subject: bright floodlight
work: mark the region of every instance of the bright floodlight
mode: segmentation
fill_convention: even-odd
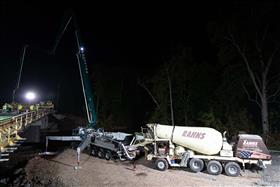
[[[36,98],[36,94],[33,92],[28,92],[25,94],[25,98],[30,101],[34,100]]]
[[[84,51],[84,47],[80,47],[80,50],[83,51]]]

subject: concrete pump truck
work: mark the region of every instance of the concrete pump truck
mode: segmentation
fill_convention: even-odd
[[[80,142],[77,148],[77,160],[78,166],[75,168],[79,167],[80,158],[80,154],[85,148],[89,148],[92,155],[109,160],[114,157],[118,158],[121,160],[131,160],[135,158],[137,149],[132,145],[144,139],[142,137],[137,135],[120,132],[106,132],[102,129],[96,129],[96,116],[91,85],[89,78],[89,73],[86,60],[85,53],[85,48],[83,43],[81,39],[80,33],[78,28],[77,19],[74,13],[71,13],[65,23],[61,26],[61,31],[56,39],[52,54],[54,54],[59,43],[64,33],[68,26],[71,22],[74,24],[75,36],[77,48],[77,52],[76,55],[78,63],[79,71],[85,104],[88,124],[87,123],[87,127],[79,127],[73,130],[73,136],[46,136],[46,149],[44,153],[41,153],[41,155],[49,155],[54,153],[48,152],[48,146],[49,140],[58,141],[76,141]]]

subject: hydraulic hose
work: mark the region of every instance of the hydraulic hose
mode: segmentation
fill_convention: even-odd
[[[129,154],[125,146],[121,143],[120,144],[124,151],[126,157],[130,160],[134,159],[135,157],[129,155]]]

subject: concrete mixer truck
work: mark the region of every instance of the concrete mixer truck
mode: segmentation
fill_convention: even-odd
[[[271,156],[261,137],[257,135],[240,134],[235,142],[228,143],[224,133],[223,135],[218,131],[212,128],[204,127],[168,126],[170,125],[152,124],[148,124],[146,130],[143,134],[145,135],[146,143],[145,147],[147,150],[146,159],[154,161],[155,167],[159,170],[163,171],[170,167],[189,167],[194,172],[199,172],[206,168],[208,173],[214,175],[219,175],[224,171],[226,175],[235,177],[240,175],[241,169],[242,167],[245,171],[245,165],[256,165],[263,169],[267,165],[271,165]]]

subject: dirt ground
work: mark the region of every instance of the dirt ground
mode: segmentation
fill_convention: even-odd
[[[270,168],[270,171],[277,172],[275,178],[265,179],[272,176],[264,171],[259,171],[255,172],[247,170],[238,177],[229,177],[223,174],[218,176],[214,176],[203,172],[201,173],[193,173],[186,169],[170,169],[164,172],[155,170],[151,162],[147,161],[143,158],[136,160],[134,164],[128,161],[123,162],[119,161],[109,161],[90,156],[84,152],[81,156],[81,168],[77,170],[73,169],[76,164],[76,152],[72,149],[67,149],[58,155],[52,158],[35,157],[29,161],[25,168],[26,176],[31,186],[150,186],[148,187],[155,186],[206,186],[276,186],[280,185],[279,181],[273,181],[276,182],[272,184],[266,183],[270,180],[279,180],[280,176],[278,170],[274,170]]]

